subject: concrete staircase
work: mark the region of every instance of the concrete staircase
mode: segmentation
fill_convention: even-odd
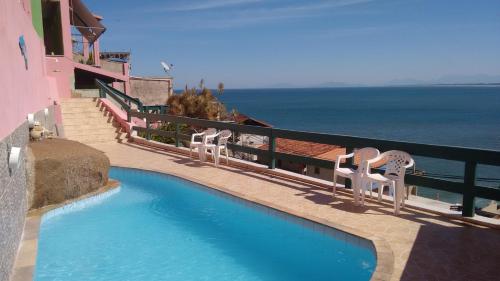
[[[113,142],[122,142],[126,139],[126,134],[114,119],[112,114],[98,104],[98,98],[69,98],[61,101],[62,118],[64,130],[64,134],[66,138],[87,144],[91,144]]]

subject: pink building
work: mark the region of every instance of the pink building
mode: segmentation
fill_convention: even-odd
[[[37,0],[23,0],[19,1],[0,1],[0,60],[2,64],[0,82],[3,88],[1,95],[1,104],[9,105],[7,109],[0,112],[2,123],[0,130],[0,139],[4,138],[24,121],[28,114],[58,103],[59,99],[71,97],[72,91],[80,89],[95,88],[93,79],[98,78],[108,83],[119,85],[125,92],[129,92],[129,65],[127,61],[107,60],[101,60],[99,37],[107,30],[101,22],[102,17],[92,14],[81,0],[61,0],[57,1]],[[56,120],[61,120],[56,108]]]

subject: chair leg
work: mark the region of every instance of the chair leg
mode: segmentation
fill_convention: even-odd
[[[226,157],[226,164],[229,165],[229,161],[228,152],[227,148],[224,148]]]
[[[366,184],[367,183],[363,181],[365,180],[361,180],[360,183],[361,183],[360,187],[361,191],[361,205],[364,206],[365,200]]]
[[[217,168],[219,163],[220,150],[217,148],[215,148],[213,152],[213,156],[215,165]]]
[[[359,204],[360,188],[359,183],[356,177],[352,177],[351,179],[352,185],[353,194],[354,198],[354,204],[357,205]]]
[[[189,157],[192,158],[192,147],[190,147],[190,152]]]
[[[407,193],[406,191],[406,187],[403,183],[400,189],[401,189],[401,195],[402,193],[401,200],[401,205],[403,209],[405,206],[405,202]]]
[[[336,190],[336,186],[337,176],[335,172],[334,171],[333,182],[333,188],[332,197],[335,197]]]
[[[395,215],[399,215],[400,211],[400,203],[399,196],[400,198],[400,193],[396,188],[394,181],[393,180],[390,184],[390,189],[391,187],[394,191],[394,197],[393,195],[394,204],[394,211]]]
[[[384,186],[382,183],[378,183],[378,202],[381,202],[382,201],[382,197]]]

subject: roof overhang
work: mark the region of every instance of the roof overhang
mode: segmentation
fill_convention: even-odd
[[[72,25],[76,27],[85,38],[91,43],[92,43],[98,39],[102,33],[104,33],[106,29],[96,17],[95,15],[90,12],[88,8],[84,5],[82,1],[78,0],[70,0],[70,20]]]

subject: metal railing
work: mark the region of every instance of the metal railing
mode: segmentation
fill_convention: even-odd
[[[142,103],[140,99],[129,96],[122,92],[108,85],[104,82],[98,79],[95,79],[95,83],[99,89],[99,93],[101,98],[105,98],[110,97],[120,105],[121,109],[129,113],[135,110],[141,112],[161,114],[165,114],[167,112],[168,106],[164,105],[158,105],[146,106]],[[130,114],[127,114],[127,122],[131,122],[131,118]],[[136,108],[132,108],[132,104],[136,106]]]
[[[276,138],[280,138],[343,146],[349,154],[356,148],[368,147],[375,147],[382,151],[393,150],[400,150],[408,152],[412,155],[440,159],[460,161],[465,163],[463,182],[436,178],[423,175],[407,174],[405,178],[405,183],[410,185],[423,186],[463,195],[463,204],[462,215],[466,217],[473,217],[475,208],[474,203],[476,197],[494,200],[500,200],[500,189],[477,185],[476,180],[476,169],[478,164],[500,166],[500,151],[459,147],[436,145],[386,140],[340,135],[306,132],[273,128],[252,126],[168,115],[133,112],[129,111],[129,116],[146,119],[147,128],[135,127],[132,129],[146,134],[146,138],[150,139],[152,135],[156,135],[174,138],[176,147],[180,145],[180,140],[189,140],[190,136],[181,133],[178,125],[183,124],[205,128],[227,129],[237,133],[245,133],[269,137],[268,151],[261,149],[234,144],[228,144],[228,148],[232,150],[256,155],[266,160],[270,169],[275,169],[276,159],[312,165],[331,169],[335,166],[333,161],[297,155],[276,152]],[[149,128],[149,124],[159,121],[175,123],[176,131],[172,132]],[[346,164],[353,167],[352,158]]]

